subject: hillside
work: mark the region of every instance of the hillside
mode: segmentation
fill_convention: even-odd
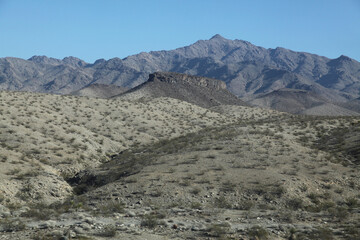
[[[356,98],[358,99],[354,99],[349,101],[345,103],[340,104],[340,106],[341,106],[350,110],[355,111],[360,113],[360,98]]]
[[[356,239],[360,237],[359,226],[360,189],[359,172],[359,137],[360,117],[332,117],[300,116],[252,107],[233,105],[218,105],[206,109],[187,102],[166,97],[151,98],[146,101],[129,101],[117,98],[107,99],[5,91],[1,93],[0,143],[0,217],[1,239],[222,239]]]
[[[327,99],[312,91],[292,89],[283,88],[285,89],[280,89],[267,94],[261,95],[248,103],[257,106],[295,114],[313,115],[328,116],[355,116],[360,114],[356,111],[352,111],[346,108],[347,104],[345,103],[337,105],[328,102]]]
[[[78,96],[82,96],[100,98],[110,98],[114,96],[118,95],[127,91],[128,89],[126,88],[113,85],[99,84],[92,84],[90,85],[85,87],[77,91],[71,92],[70,95]]]
[[[49,196],[52,191],[40,193],[45,195],[39,199],[52,201],[59,196],[66,198],[70,192],[66,182],[58,176],[70,176],[84,168],[97,165],[108,160],[110,155],[140,144],[145,144],[163,139],[168,139],[199,130],[210,125],[221,125],[233,120],[194,105],[168,98],[158,98],[146,103],[132,102],[115,99],[110,100],[79,97],[15,92],[0,92],[2,101],[0,111],[2,117],[0,121],[0,145],[1,164],[0,175],[3,183],[7,182],[11,185],[1,184],[0,189],[3,197],[13,198],[28,182],[28,176],[40,176],[44,178],[57,179],[58,186],[54,186],[54,192],[65,187],[67,193],[59,193],[55,196]],[[16,175],[20,176],[15,182],[11,179]],[[37,183],[29,183],[36,188]],[[34,193],[34,198],[39,197]]]
[[[309,108],[298,113],[301,114],[308,115],[325,116],[359,116],[360,114],[360,112],[356,112],[340,106],[329,103],[325,103],[323,104]]]
[[[279,111],[294,113],[299,113],[304,110],[315,106],[320,105],[326,102],[326,100],[309,91],[303,90],[288,89],[284,88],[258,97],[250,102],[251,104],[268,108],[275,109]]]
[[[226,84],[220,80],[188,75],[186,74],[157,72],[149,75],[148,81],[116,97],[121,99],[130,100],[148,99],[160,97],[170,97],[184,101],[207,108],[219,105],[240,105],[247,106],[247,104],[229,92],[226,88]]]

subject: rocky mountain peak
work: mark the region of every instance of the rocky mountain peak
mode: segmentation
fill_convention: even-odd
[[[218,34],[214,35],[214,36],[209,39],[211,40],[226,40],[224,37],[219,34]]]
[[[63,60],[62,61],[67,64],[76,66],[80,66],[81,67],[86,65],[88,64],[84,61],[78,58],[71,56],[63,58]]]
[[[35,55],[28,59],[28,60],[35,63],[44,64],[50,64],[54,65],[54,64],[56,65],[61,63],[61,61],[57,59],[54,58],[50,58],[46,56],[42,55],[43,56],[37,55]]]
[[[343,61],[351,61],[353,60],[349,57],[344,55],[341,55],[338,59],[337,57],[338,60]]]

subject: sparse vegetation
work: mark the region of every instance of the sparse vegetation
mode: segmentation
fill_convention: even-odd
[[[39,239],[51,238],[58,227],[43,228],[37,234],[29,227],[29,222],[36,224],[34,230],[42,222],[69,224],[59,236],[72,234],[77,238],[125,238],[131,235],[141,238],[146,234],[161,234],[179,237],[233,239],[249,237],[255,239],[288,238],[292,236],[298,239],[337,239],[340,235],[345,239],[358,239],[359,192],[358,165],[350,155],[345,128],[356,122],[356,118],[295,116],[253,108],[226,106],[220,114],[212,110],[207,110],[175,100],[163,98],[136,102],[72,97],[54,96],[41,94],[35,100],[36,94],[26,93],[13,93],[9,98],[17,100],[3,109],[18,106],[19,112],[3,110],[0,119],[0,158],[1,165],[0,174],[5,184],[0,187],[0,214],[2,218],[0,228],[14,233],[29,232]],[[44,102],[29,110],[20,101],[25,95],[29,100]],[[334,153],[326,147],[328,143],[341,151],[341,156]],[[297,228],[291,231],[287,228],[290,223]],[[19,220],[24,226],[16,228]],[[344,140],[336,146],[339,137]],[[333,139],[330,144],[325,138]]]

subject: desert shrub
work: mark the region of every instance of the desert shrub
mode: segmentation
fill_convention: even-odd
[[[293,210],[297,210],[303,208],[303,200],[300,198],[294,198],[292,199],[288,199],[287,202],[287,206]]]
[[[336,207],[332,208],[329,208],[328,211],[330,215],[334,218],[339,221],[342,221],[348,218],[349,214],[349,212],[347,208],[343,207]]]
[[[54,216],[55,212],[54,210],[49,208],[43,204],[37,204],[39,205],[34,205],[27,211],[21,214],[22,217],[32,218],[40,220],[48,220],[52,217],[50,216]]]
[[[77,211],[81,209],[87,209],[84,205],[84,199],[83,199],[79,197],[74,197],[76,198],[69,199],[61,203],[54,203],[47,207],[53,209],[58,213],[56,214],[60,214],[68,212],[71,210],[73,210]]]
[[[360,239],[360,230],[359,226],[351,225],[350,226],[346,226],[344,230],[345,234],[346,232],[347,238],[348,239]]]
[[[154,228],[159,225],[164,223],[165,222],[159,220],[162,219],[166,217],[166,216],[165,212],[161,211],[154,211],[148,214],[144,214],[146,215],[142,216],[141,226],[143,226],[149,228]]]
[[[248,235],[253,238],[255,239],[262,240],[269,239],[269,235],[267,231],[267,230],[260,226],[255,226],[249,229],[248,230]]]
[[[153,196],[151,197],[161,197],[163,193],[160,189],[157,189],[149,195]]]
[[[110,215],[108,214],[119,213],[123,213],[124,211],[125,205],[126,204],[121,201],[109,201],[99,206],[99,211],[101,214]]]
[[[308,236],[308,238],[316,240],[320,239],[323,240],[330,240],[334,239],[333,236],[333,234],[331,230],[327,228],[320,227],[310,233]]]
[[[202,204],[199,202],[192,202],[190,207],[193,209],[202,209]]]
[[[221,191],[226,192],[234,192],[236,187],[236,184],[235,184],[230,181],[227,181],[223,183],[221,189]]]
[[[320,208],[323,210],[329,210],[327,209],[331,208],[335,206],[335,203],[331,201],[325,201],[320,204]]]
[[[0,203],[1,203],[5,200],[5,196],[1,193],[0,194]]]
[[[315,193],[311,193],[306,196],[315,204],[319,204],[320,203],[319,198],[320,196],[317,194]]]
[[[223,208],[228,209],[232,208],[231,202],[230,204],[224,196],[219,196],[221,197],[215,198],[214,202],[214,206],[218,208]]]
[[[190,193],[193,193],[191,194],[197,195],[201,192],[201,188],[197,187],[193,187],[195,188],[191,189]]]
[[[98,236],[103,237],[115,237],[116,235],[116,227],[112,225],[108,224],[110,225],[105,225],[103,229],[98,233],[97,234]]]
[[[222,237],[229,232],[230,226],[228,223],[223,223],[219,224],[213,224],[209,226],[208,227],[206,231],[206,235],[213,237],[220,238]]]
[[[241,210],[249,210],[255,205],[254,202],[255,201],[249,200],[244,200],[240,202],[239,202],[236,207],[236,209]]]
[[[288,223],[292,223],[294,220],[294,215],[292,211],[293,210],[289,210],[285,209],[287,210],[281,210],[279,211],[277,216],[280,221]]]
[[[22,179],[34,177],[38,176],[40,173],[41,172],[37,169],[32,169],[24,173],[19,174],[14,178],[20,180]]]
[[[16,169],[13,169],[7,172],[6,174],[9,175],[14,175],[22,171],[18,168],[14,168]]]
[[[20,231],[25,229],[25,224],[19,219],[14,219],[2,218],[4,219],[0,219],[0,233],[1,231],[6,232],[11,232]]]
[[[149,228],[154,228],[159,225],[159,222],[156,216],[152,214],[147,214],[145,215],[144,215],[142,220],[141,222],[141,226]]]
[[[347,198],[345,202],[348,207],[352,209],[353,208],[355,208],[359,206],[358,200],[356,198],[352,197],[348,198]]]
[[[282,196],[286,191],[286,189],[282,186],[277,186],[270,189],[271,194],[272,194],[278,197],[278,198]]]

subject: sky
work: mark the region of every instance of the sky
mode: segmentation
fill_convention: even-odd
[[[189,45],[199,40],[210,39],[214,34],[219,34],[226,38],[244,40],[266,48],[284,47],[296,51],[309,52],[332,58],[345,55],[360,61],[360,0],[171,0],[9,0],[0,0],[0,57],[17,57],[27,59],[34,55],[43,55],[61,59],[67,56],[74,56],[91,63],[100,58],[109,59],[115,57],[123,58],[137,53],[161,50],[169,50]]]

